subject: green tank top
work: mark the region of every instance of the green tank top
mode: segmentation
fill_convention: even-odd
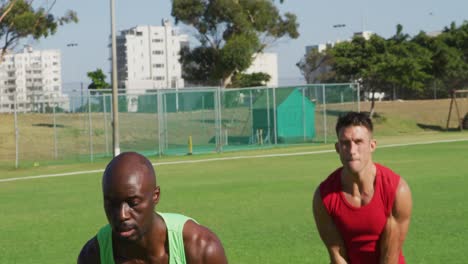
[[[165,222],[167,229],[168,234],[169,254],[169,264],[186,264],[185,253],[183,239],[183,227],[186,221],[191,220],[195,221],[188,217],[179,214],[167,213],[157,213],[162,217]],[[100,251],[100,258],[101,264],[115,264],[113,256],[112,241],[112,232],[111,228],[109,224],[100,229],[97,235]]]

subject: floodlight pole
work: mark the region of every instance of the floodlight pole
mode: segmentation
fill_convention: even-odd
[[[117,75],[116,45],[115,22],[115,0],[110,0],[111,16],[111,43],[112,55],[111,59],[112,63],[112,114],[113,146],[113,155],[114,157],[120,154],[119,137],[119,130],[118,107],[118,98]]]

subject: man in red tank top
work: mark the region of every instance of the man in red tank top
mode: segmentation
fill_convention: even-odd
[[[332,263],[370,264],[379,263],[406,263],[401,250],[409,227],[412,205],[412,199],[409,187],[405,180],[389,169],[372,161],[372,154],[376,148],[376,142],[372,135],[373,131],[373,125],[371,119],[363,113],[351,112],[339,118],[336,127],[338,142],[334,145],[343,166],[335,171],[322,182],[315,192],[313,200],[313,211],[316,224],[319,234],[327,249]]]

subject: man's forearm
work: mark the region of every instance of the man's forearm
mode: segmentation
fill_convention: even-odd
[[[398,264],[399,258],[399,254],[401,250],[400,234],[398,226],[394,218],[390,217],[387,222],[384,233],[382,235],[380,242],[380,259],[379,264]]]

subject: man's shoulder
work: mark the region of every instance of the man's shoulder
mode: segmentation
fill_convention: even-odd
[[[320,192],[322,198],[326,196],[327,194],[338,191],[340,189],[336,189],[341,186],[341,179],[340,174],[341,176],[342,167],[340,167],[335,170],[329,175],[319,184],[318,189]]]
[[[199,262],[201,259],[203,263],[227,263],[225,255],[224,250],[220,241],[216,234],[206,227],[197,223],[193,220],[187,220],[184,226],[183,230],[183,234],[184,246],[187,259],[188,263],[193,262]]]
[[[78,257],[78,259],[77,263],[80,264],[90,263],[91,264],[99,264],[100,262],[100,257],[99,244],[96,236],[95,236],[89,240],[83,247]]]
[[[388,167],[382,165],[377,163],[375,163],[378,172],[381,176],[381,180],[382,184],[385,189],[395,190],[399,184],[401,177],[401,176]]]

